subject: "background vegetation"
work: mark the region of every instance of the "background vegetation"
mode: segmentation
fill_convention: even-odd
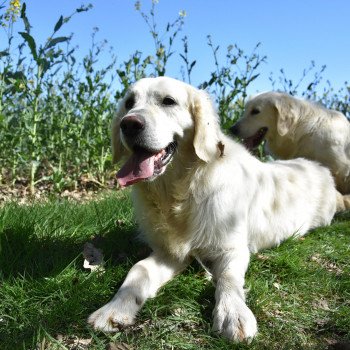
[[[154,52],[135,51],[126,62],[118,62],[113,52],[109,52],[110,64],[102,66],[99,60],[106,47],[104,42],[97,42],[95,30],[91,35],[91,48],[80,63],[76,58],[76,49],[72,37],[61,34],[67,22],[76,20],[76,16],[91,9],[91,5],[83,6],[67,16],[60,16],[47,34],[48,39],[40,44],[32,35],[32,25],[26,13],[26,3],[20,4],[19,0],[10,0],[10,8],[7,1],[0,2],[0,24],[7,33],[7,42],[0,42],[0,185],[13,186],[22,186],[32,193],[37,189],[43,188],[60,192],[65,189],[74,189],[86,186],[105,186],[112,177],[109,129],[112,116],[118,101],[124,94],[129,85],[138,79],[147,76],[161,76],[167,74],[167,67],[174,56],[179,55],[183,63],[179,70],[184,80],[191,83],[191,73],[196,67],[196,58],[192,60],[187,37],[182,32],[185,17],[183,12],[164,28],[157,28],[155,0],[148,13],[143,12],[140,1],[135,3],[135,10],[139,12],[154,41]],[[207,89],[213,96],[217,104],[223,127],[227,129],[241,113],[247,96],[247,88],[259,75],[259,67],[267,58],[259,54],[259,43],[248,55],[235,44],[226,47],[224,63],[221,59],[223,50],[207,35],[208,53],[214,56],[214,65],[199,87]],[[325,66],[318,70],[313,62],[305,69],[299,81],[295,82],[287,78],[282,69],[278,78],[271,77],[271,88],[282,90],[294,94],[298,93],[308,98],[319,100],[329,107],[336,108],[350,116],[350,97],[348,83],[338,92],[334,92],[330,84],[320,93],[318,88]],[[182,41],[183,52],[174,52],[175,41]],[[305,91],[299,90],[306,86]]]

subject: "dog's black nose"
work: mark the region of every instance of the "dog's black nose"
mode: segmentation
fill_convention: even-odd
[[[235,123],[229,130],[233,135],[238,136],[239,134],[239,127],[238,123]]]
[[[139,116],[134,115],[130,115],[122,119],[121,124],[120,122],[120,127],[124,135],[128,137],[132,137],[138,135],[145,127],[145,122],[143,118]]]

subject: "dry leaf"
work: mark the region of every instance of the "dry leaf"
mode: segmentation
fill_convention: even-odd
[[[330,311],[330,310],[327,300],[321,299],[320,300],[314,301],[313,300],[312,305],[314,308],[321,309],[326,311]]]
[[[131,346],[127,344],[122,342],[123,343],[119,343],[120,342],[116,343],[109,343],[108,348],[106,349],[111,350],[132,350],[132,348]]]
[[[271,259],[267,256],[262,254],[257,254],[256,256],[258,260],[260,260],[265,261]]]
[[[117,226],[121,226],[119,227],[124,226],[125,226],[126,222],[124,221],[126,220],[118,219],[115,221],[115,225]]]
[[[61,334],[57,334],[56,339],[59,343],[63,345],[65,349],[76,350],[83,350],[88,349],[92,342],[92,338],[81,338],[74,336],[65,336]],[[51,343],[45,348],[46,349],[51,349]]]
[[[75,343],[75,345],[80,345],[87,346],[91,344],[92,340],[92,338],[88,338],[86,339],[77,339]]]
[[[97,248],[91,243],[88,242],[84,244],[84,246],[83,255],[85,259],[83,264],[84,268],[89,269],[92,271],[97,271],[95,270],[103,271],[103,265],[104,263],[102,250]]]
[[[343,270],[338,266],[325,258],[323,258],[319,255],[321,254],[315,254],[309,259],[312,261],[316,263],[329,272],[335,273],[337,275],[341,275],[343,272]]]
[[[281,286],[279,283],[275,282],[274,281],[273,285],[276,289],[280,290]]]

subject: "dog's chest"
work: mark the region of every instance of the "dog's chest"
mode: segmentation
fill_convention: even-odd
[[[179,258],[183,259],[191,252],[191,225],[193,212],[191,195],[187,194],[186,196],[165,196],[162,191],[157,191],[141,192],[137,191],[134,196],[135,215],[142,233],[150,245],[154,250],[159,249]]]

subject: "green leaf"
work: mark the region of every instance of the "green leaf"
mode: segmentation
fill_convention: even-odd
[[[53,39],[52,39],[47,43],[46,48],[47,49],[48,49],[58,44],[59,43],[66,42],[71,38],[69,37],[58,37]]]
[[[0,58],[3,57],[8,56],[9,55],[8,51],[4,50],[6,51],[0,51]]]
[[[63,16],[61,15],[54,28],[54,32],[57,32],[61,27],[63,23]]]
[[[48,60],[44,59],[41,59],[40,62],[40,66],[42,70],[43,74],[44,73],[50,68],[50,64]]]
[[[118,69],[117,72],[117,73],[120,78],[124,78],[126,75],[124,71]]]
[[[26,3],[24,2],[21,9],[21,16],[20,16],[24,23],[26,33],[30,33],[31,26],[28,19],[26,15]]]
[[[81,12],[85,12],[91,9],[92,8],[92,4],[87,4],[89,5],[83,5],[79,8],[76,9],[76,12],[79,13]]]
[[[6,79],[15,79],[16,81],[19,80],[26,80],[26,76],[25,76],[24,72],[20,71],[17,71],[13,72],[8,72],[5,76]]]
[[[34,59],[37,60],[38,56],[37,57],[36,44],[34,39],[29,33],[25,32],[19,32],[20,35],[24,38],[27,43],[29,47],[31,52]]]
[[[234,81],[235,88],[236,87],[237,87],[241,85],[242,85],[242,80],[237,77],[236,77]]]

